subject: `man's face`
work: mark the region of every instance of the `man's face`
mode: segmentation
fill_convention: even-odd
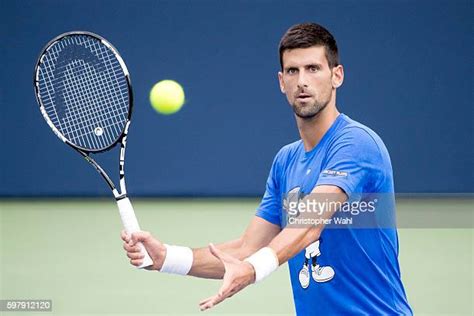
[[[342,84],[343,75],[342,66],[337,66],[330,70],[325,53],[325,47],[321,46],[315,46],[307,48],[300,48],[284,51],[282,58],[283,62],[283,71],[278,73],[281,91],[286,94],[287,98],[295,113],[298,117],[307,119],[315,116],[323,110],[331,101],[333,97],[333,90]]]

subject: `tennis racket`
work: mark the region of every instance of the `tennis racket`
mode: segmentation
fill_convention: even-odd
[[[112,191],[117,203],[123,225],[128,234],[141,231],[131,203],[127,195],[124,166],[127,135],[130,124],[133,102],[132,90],[128,70],[123,60],[115,48],[103,38],[91,32],[75,31],[62,34],[50,41],[42,51],[35,67],[34,80],[35,94],[44,118],[57,137],[81,154],[101,175]],[[108,151],[120,143],[119,170],[120,193],[109,176],[90,155]],[[154,264],[142,244],[139,244],[145,257],[140,269]]]

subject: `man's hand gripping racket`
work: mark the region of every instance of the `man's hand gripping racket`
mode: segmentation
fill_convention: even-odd
[[[123,60],[115,48],[103,38],[93,33],[79,31],[62,34],[50,41],[42,51],[35,67],[34,78],[35,93],[42,115],[55,134],[64,142],[81,154],[99,173],[104,179],[112,191],[117,203],[124,228],[128,234],[141,231],[126,189],[124,167],[126,142],[133,104],[132,90],[128,71]],[[119,171],[120,179],[120,193],[110,178],[102,168],[89,154],[94,153],[101,153],[113,148],[120,143]],[[144,256],[143,262],[138,268],[150,267],[153,262],[141,243],[140,246]]]

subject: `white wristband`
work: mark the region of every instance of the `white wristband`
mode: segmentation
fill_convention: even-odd
[[[265,278],[273,272],[279,267],[279,263],[278,258],[275,252],[269,247],[264,247],[249,257],[243,260],[250,263],[254,267],[255,273],[255,283],[259,282]]]
[[[182,275],[187,275],[192,267],[193,259],[193,254],[192,249],[186,247],[169,245],[165,244],[167,251],[165,259],[160,271],[166,273]]]

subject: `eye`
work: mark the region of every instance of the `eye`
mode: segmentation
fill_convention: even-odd
[[[286,72],[286,73],[292,75],[290,74],[295,74],[297,71],[297,69],[295,68],[288,68]]]
[[[319,69],[319,67],[315,65],[313,65],[309,67],[310,72],[317,72]]]

